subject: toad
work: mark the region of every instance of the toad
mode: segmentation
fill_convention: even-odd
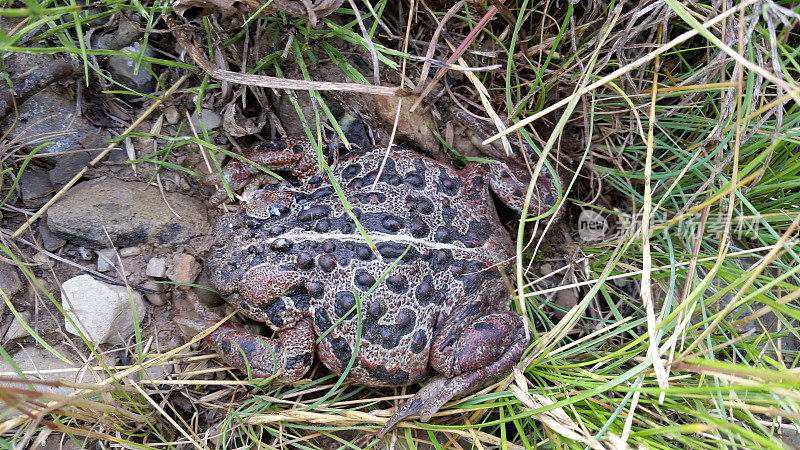
[[[509,311],[511,299],[507,278],[515,258],[514,244],[498,216],[492,194],[520,213],[531,177],[529,171],[512,163],[470,163],[461,171],[411,150],[394,147],[385,159],[386,149],[354,150],[344,154],[329,172],[318,172],[317,155],[306,141],[291,140],[260,142],[242,156],[270,170],[293,172],[289,180],[247,193],[247,202],[241,211],[223,216],[215,226],[216,241],[206,259],[212,282],[224,299],[252,320],[263,322],[277,332],[274,339],[252,334],[235,325],[224,324],[207,337],[226,361],[256,377],[273,377],[273,382],[289,383],[302,379],[316,358],[336,374],[346,373],[347,381],[372,387],[405,386],[424,381],[430,372],[435,374],[418,393],[396,410],[380,432],[381,436],[408,416],[417,415],[425,422],[449,399],[469,393],[510,372],[529,344],[521,314]],[[556,179],[546,170],[538,177],[528,211],[537,216],[551,209],[556,201]],[[224,171],[232,190],[244,187],[257,170],[235,159]],[[216,204],[225,197],[224,191],[211,199]]]

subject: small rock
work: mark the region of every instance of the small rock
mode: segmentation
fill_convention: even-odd
[[[115,249],[107,248],[96,251],[97,255],[97,270],[100,272],[105,272],[109,271],[114,270],[117,261],[116,254],[114,250]]]
[[[80,141],[81,146],[89,152],[91,158],[94,158],[108,146],[105,139],[102,135],[97,132],[88,132],[81,136]]]
[[[576,294],[572,288],[558,290],[556,294],[555,304],[568,311],[578,304],[578,298]]]
[[[180,114],[176,107],[173,105],[166,108],[163,113],[165,118],[168,123],[172,125],[177,124],[180,119]]]
[[[36,252],[32,257],[33,261],[38,264],[44,267],[49,267],[52,265],[52,261],[50,257],[50,256],[45,253],[41,252]]]
[[[180,187],[183,191],[189,191],[191,188],[191,186],[187,180],[182,177],[179,179]]]
[[[153,257],[148,261],[146,269],[146,275],[150,277],[157,278],[164,278],[166,275],[166,258],[158,257]]]
[[[52,232],[47,225],[46,220],[39,220],[39,230],[43,246],[46,250],[52,252],[60,248],[66,244],[66,240],[62,239],[54,234]]]
[[[208,109],[202,109],[202,121],[205,126],[205,130],[212,130],[220,126],[222,122],[222,118],[219,114],[212,110]],[[199,133],[202,129],[197,111],[195,111],[191,116],[190,120],[192,124]]]
[[[23,326],[21,321],[15,316],[7,330],[3,339],[4,342],[7,342],[11,340],[24,338],[29,336],[28,332]],[[26,323],[30,324],[32,315],[30,311],[19,311],[20,316]]]
[[[91,252],[82,246],[77,249],[79,255],[83,261],[89,261],[93,259],[93,256]]]
[[[65,152],[78,146],[82,136],[91,133],[101,133],[86,118],[75,114],[75,100],[74,95],[63,95],[51,87],[35,95],[19,107],[19,115],[10,114],[0,122],[0,128],[8,131],[7,141],[18,141],[26,152],[32,151],[44,143],[53,142],[37,152],[37,159],[41,157],[48,162],[55,164],[59,157],[47,155],[56,152]],[[11,125],[16,122],[16,126]]]
[[[90,160],[89,152],[84,151],[80,151],[62,155],[58,157],[57,161],[53,169],[49,170],[49,177],[54,189],[59,190],[65,185],[78,173],[89,164]]]
[[[24,287],[18,274],[17,269],[13,266],[4,262],[0,261],[0,289],[10,298],[14,297],[17,294],[22,291]],[[0,310],[5,309],[5,303],[0,297]]]
[[[215,307],[224,303],[224,301],[218,293],[214,289],[196,288],[195,291],[200,301],[204,306]],[[208,271],[204,270],[200,275],[195,282],[196,285],[203,287],[209,287],[213,286]]]
[[[120,15],[118,23],[113,32],[99,36],[95,36],[93,40],[94,48],[116,50],[132,44],[142,33],[138,23],[128,19],[124,15]]]
[[[141,379],[151,381],[162,380],[172,373],[172,364],[162,364],[143,369],[143,376],[141,371],[136,372],[130,375],[132,379],[137,381]]]
[[[71,436],[60,433],[54,433],[46,437],[45,441],[42,442],[41,446],[36,449],[38,450],[84,450],[83,444],[78,444],[72,440]]]
[[[130,299],[127,289],[123,286],[112,286],[94,279],[89,275],[81,275],[70,279],[63,283],[62,306],[66,313],[83,331],[88,339],[96,343],[121,342],[134,331],[133,317]],[[145,306],[141,296],[138,292],[130,291],[135,308],[137,321],[141,322],[145,314]],[[65,330],[71,334],[78,335],[77,331],[70,322],[65,320]]]
[[[399,106],[401,111],[397,117],[396,135],[417,144],[421,149],[425,149],[433,156],[447,155],[440,150],[441,145],[438,139],[431,129],[428,124],[435,123],[431,113],[420,110],[411,111],[410,109],[412,102],[401,102],[400,97],[393,97],[375,96],[375,111],[384,122],[388,124],[394,124]]]
[[[44,205],[55,192],[48,173],[43,171],[28,169],[22,173],[19,180],[18,187],[22,196],[24,205],[29,208],[38,208]]]
[[[47,349],[34,346],[25,346],[11,358],[19,369],[29,378],[50,381],[63,380],[78,382],[90,383],[94,381],[89,371],[77,371],[74,363],[64,361],[51,354]],[[60,387],[56,382],[48,385],[37,383],[32,385],[37,392],[51,393],[64,396],[73,392],[74,388]],[[0,358],[0,376],[11,377],[18,377],[17,372],[7,360]],[[31,389],[30,384],[16,383],[8,381],[2,381],[0,386],[14,387],[20,389]],[[64,346],[58,345],[53,348],[64,357],[74,360],[70,350]]]
[[[139,247],[126,247],[119,250],[119,255],[122,257],[129,257],[136,256],[141,254],[141,248]]]
[[[126,47],[121,50],[136,54],[132,57],[125,55],[112,55],[108,60],[106,66],[107,69],[114,80],[139,93],[148,93],[152,92],[155,86],[155,80],[153,76],[147,68],[151,66],[143,61],[136,72],[138,56],[134,56],[141,53],[141,47],[137,42],[131,46]],[[152,57],[153,53],[151,49],[147,47],[144,52],[144,56]]]
[[[183,284],[182,289],[188,289],[190,286],[184,286],[193,283],[202,270],[202,266],[197,262],[193,256],[186,254],[176,254],[173,258],[170,266],[167,271],[167,277],[171,280],[177,283]]]
[[[146,299],[152,304],[156,306],[162,306],[166,304],[166,299],[165,295],[162,291],[162,284],[150,280],[145,283],[143,287],[149,289],[159,292],[153,293],[145,293]]]
[[[170,209],[156,188],[145,189],[147,184],[139,182],[129,182],[108,178],[83,182],[75,186],[60,200],[50,208],[47,219],[49,228],[58,235],[79,245],[95,248],[103,248],[109,245],[104,226],[115,245],[130,246],[145,243],[172,245],[184,243],[193,237],[205,234],[208,229],[207,209],[202,202],[189,196],[177,193],[165,193],[166,200],[179,218]]]

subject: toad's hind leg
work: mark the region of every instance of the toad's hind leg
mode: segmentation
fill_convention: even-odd
[[[310,319],[302,319],[292,326],[278,332],[277,340],[244,331],[240,326],[227,323],[223,324],[207,336],[204,339],[213,346],[224,360],[234,367],[257,378],[269,378],[274,376],[274,381],[280,383],[290,383],[301,379],[313,363],[315,336]],[[180,320],[182,324],[199,331],[214,325],[219,319],[201,305],[194,291],[189,291],[188,297],[204,320],[196,324],[188,320]]]
[[[509,373],[520,359],[528,344],[528,340],[525,335],[522,315],[510,312],[487,314],[475,320],[454,320],[438,330],[431,344],[430,365],[442,375],[433,378],[415,395],[403,405],[395,411],[378,435],[382,436],[403,419],[412,415],[419,415],[422,421],[426,421],[445,403],[452,398],[481,388],[500,376]]]

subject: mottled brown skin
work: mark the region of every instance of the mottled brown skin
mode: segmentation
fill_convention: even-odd
[[[405,148],[392,150],[377,184],[374,183],[386,149],[347,153],[332,170],[356,216],[377,249],[371,250],[342,205],[326,175],[308,171],[307,145],[296,142],[266,143],[250,149],[246,157],[268,168],[293,171],[296,179],[253,192],[243,211],[223,217],[216,226],[217,241],[206,258],[212,281],[224,298],[253,320],[264,322],[278,332],[278,339],[269,339],[224,326],[208,337],[231,364],[259,377],[276,376],[276,382],[291,382],[300,379],[312,365],[315,346],[318,359],[335,373],[343,374],[358,340],[358,353],[346,379],[369,386],[405,386],[423,381],[431,367],[438,375],[390,417],[381,435],[412,414],[426,420],[452,397],[470,392],[509,372],[528,345],[521,316],[509,311],[511,298],[504,276],[511,271],[514,260],[513,242],[497,216],[490,190],[516,210],[520,210],[530,177],[526,170],[501,163],[487,164],[470,163],[462,172]],[[548,174],[540,175],[529,211],[534,216],[546,211],[555,204],[555,180]],[[235,163],[226,175],[240,188],[253,171]],[[361,298],[361,335],[357,340],[358,317],[354,292]],[[328,332],[316,347],[316,338]]]

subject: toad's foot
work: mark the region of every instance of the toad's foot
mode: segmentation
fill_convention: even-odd
[[[436,370],[449,374],[435,377],[407,402],[395,411],[379,433],[379,437],[383,436],[401,421],[412,415],[419,415],[422,422],[427,422],[434,413],[450,399],[471,392],[484,386],[501,375],[509,372],[520,359],[528,343],[523,327],[522,318],[519,314],[508,312],[487,315],[467,324],[459,321],[443,327],[432,348],[440,350],[440,355],[433,354],[431,363]],[[443,344],[448,340],[452,343],[449,345]]]
[[[313,363],[315,334],[310,320],[306,319],[296,323],[291,327],[278,332],[278,339],[272,339],[248,332],[236,324],[223,324],[203,339],[214,347],[220,356],[230,365],[255,378],[272,378],[275,382],[283,384],[295,382],[303,377]],[[189,300],[195,307],[202,320],[175,319],[178,323],[198,332],[210,327],[219,321],[218,317],[201,305],[195,292],[189,291],[187,295]]]

